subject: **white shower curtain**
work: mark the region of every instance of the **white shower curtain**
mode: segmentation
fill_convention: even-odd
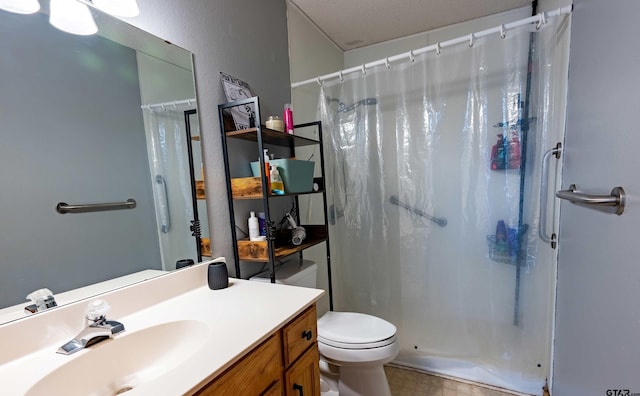
[[[320,98],[327,163],[327,183],[330,210],[334,299],[336,310],[365,312],[377,315],[397,324],[401,349],[398,362],[425,368],[424,362],[437,357],[480,367],[494,377],[485,380],[461,372],[456,375],[517,390],[537,392],[550,372],[551,337],[554,300],[556,253],[549,245],[538,240],[539,183],[542,153],[563,139],[566,68],[569,16],[551,19],[537,31],[535,24],[507,31],[505,39],[497,35],[475,40],[472,47],[464,44],[417,56],[413,60],[351,74],[323,83]]]
[[[195,238],[191,236],[190,221],[194,219],[190,173],[187,147],[186,130],[183,110],[158,108],[144,111],[145,127],[150,168],[151,182],[155,204],[158,227],[158,234],[164,270],[175,270],[176,261],[184,259],[192,259],[197,263],[197,254]]]

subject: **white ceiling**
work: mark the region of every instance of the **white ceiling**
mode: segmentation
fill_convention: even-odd
[[[525,6],[531,5],[531,0],[290,0],[340,48],[345,51],[461,22]]]

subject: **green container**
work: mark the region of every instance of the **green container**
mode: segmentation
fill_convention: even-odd
[[[274,159],[269,161],[270,166],[276,166],[279,173],[282,178],[284,185],[285,193],[300,193],[313,191],[314,161],[309,161],[286,159]],[[257,177],[261,175],[259,161],[251,162],[251,168],[253,177]]]

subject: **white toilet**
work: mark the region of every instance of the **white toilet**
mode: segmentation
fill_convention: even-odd
[[[391,396],[383,366],[395,358],[399,351],[395,326],[387,321],[370,315],[359,313],[329,311],[318,320],[318,345],[321,358],[320,364],[322,396]],[[276,282],[289,285],[316,288],[317,265],[311,261],[305,260],[301,263],[297,260],[291,260],[276,268]],[[269,270],[250,278],[259,281],[269,281]]]

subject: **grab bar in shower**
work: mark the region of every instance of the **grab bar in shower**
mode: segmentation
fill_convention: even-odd
[[[596,206],[597,207],[613,207],[614,209],[613,213],[620,215],[624,212],[626,201],[626,194],[623,188],[619,186],[612,189],[610,195],[595,195],[585,194],[577,191],[577,188],[575,184],[571,184],[568,190],[557,191],[556,196],[561,199],[564,199],[576,204]]]
[[[86,204],[70,205],[64,202],[59,202],[56,206],[56,211],[61,214],[70,213],[83,213],[101,211],[115,210],[124,209],[132,209],[136,207],[136,201],[133,199],[128,199],[127,201],[123,202],[102,203],[92,204]]]
[[[560,158],[562,150],[562,146],[560,142],[555,147],[546,151],[542,160],[542,170],[540,180],[540,198],[539,221],[539,236],[541,240],[550,244],[553,249],[555,249],[557,244],[557,236],[553,231],[551,235],[547,234],[547,206],[548,196],[547,181],[549,176],[548,173],[548,163],[551,156],[555,156],[556,160]]]
[[[165,179],[160,175],[156,175],[156,182],[162,186],[162,202],[160,206],[164,209],[162,216],[162,225],[161,229],[163,233],[168,233],[170,229],[170,213],[169,209],[168,196],[167,185]]]
[[[429,215],[418,209],[412,207],[400,201],[397,196],[394,195],[390,197],[390,202],[422,217],[426,218],[444,228],[447,224],[447,218],[440,218]]]

